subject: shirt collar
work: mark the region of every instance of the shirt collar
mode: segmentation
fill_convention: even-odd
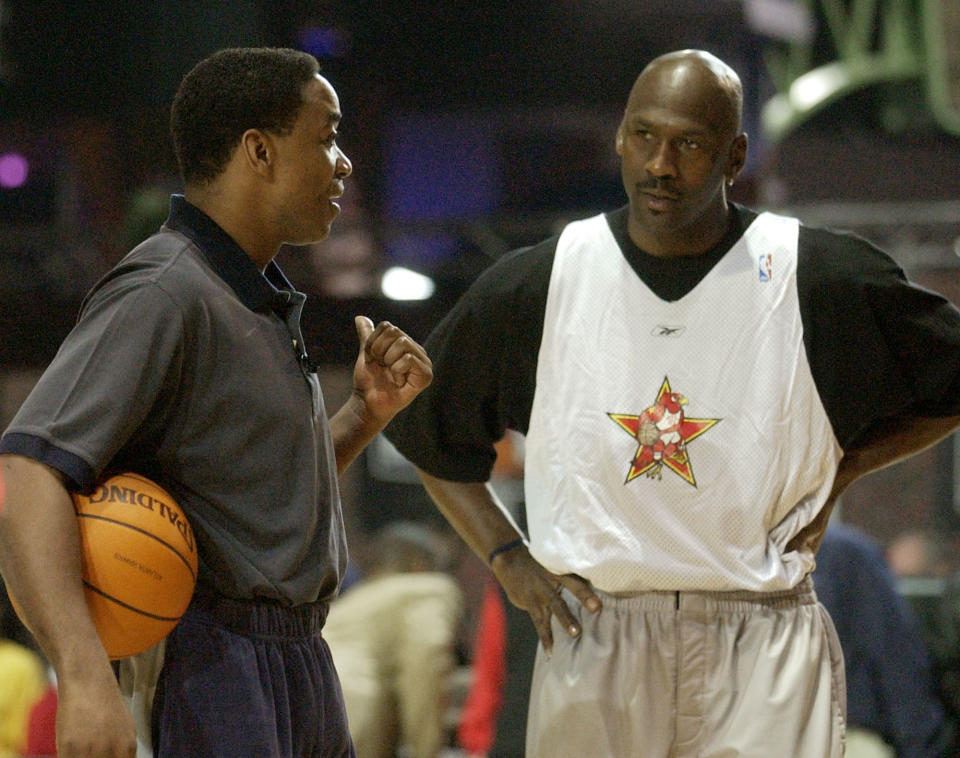
[[[757,214],[729,201],[728,202],[733,219],[723,236],[716,246],[705,252],[702,256],[697,256],[702,260],[719,260],[743,235]],[[628,230],[629,210],[629,204],[605,214],[610,228],[621,250],[627,255],[634,251],[644,252],[633,242]],[[679,265],[687,266],[691,259],[684,259]]]
[[[167,227],[188,236],[199,248],[213,269],[234,291],[244,305],[255,312],[274,306],[283,291],[295,291],[292,285],[275,262],[270,261],[262,274],[252,260],[226,232],[201,210],[187,201],[182,195],[175,194],[171,196],[169,216],[165,223]],[[289,294],[284,297],[289,301]]]

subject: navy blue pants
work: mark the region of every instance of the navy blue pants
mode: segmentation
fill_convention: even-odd
[[[154,758],[355,758],[339,683],[328,646],[320,634],[329,606],[321,603],[290,608],[270,603],[253,603],[198,595],[166,641],[166,655],[152,710]]]

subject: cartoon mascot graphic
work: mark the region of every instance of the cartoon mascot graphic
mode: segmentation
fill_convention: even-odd
[[[607,413],[609,417],[636,440],[638,444],[625,484],[641,475],[660,481],[664,465],[692,485],[696,486],[690,459],[687,452],[688,443],[719,422],[717,418],[690,418],[685,415],[683,406],[688,404],[687,397],[672,390],[666,376],[653,403],[638,415],[629,414]]]
[[[685,396],[672,392],[659,398],[657,402],[642,412],[639,417],[636,437],[642,447],[647,447],[652,450],[654,465],[645,472],[646,477],[660,479],[664,457],[676,457],[682,462],[688,461],[685,450],[685,441],[681,431],[684,419],[683,406],[688,402]]]

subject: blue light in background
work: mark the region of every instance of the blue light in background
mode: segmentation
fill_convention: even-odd
[[[299,49],[310,54],[319,59],[343,58],[350,50],[350,38],[348,33],[336,27],[307,26],[300,29],[297,35],[297,44]]]
[[[479,217],[496,209],[500,202],[502,182],[493,129],[480,118],[469,115],[408,112],[394,115],[385,140],[385,214],[390,220],[404,222],[463,220]]]
[[[455,237],[442,231],[412,231],[404,233],[396,234],[384,242],[384,257],[392,263],[430,270],[435,269],[458,253],[458,242]]]

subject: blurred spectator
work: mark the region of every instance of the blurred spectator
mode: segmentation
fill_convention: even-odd
[[[494,579],[488,578],[484,584],[484,592],[471,669],[471,683],[461,711],[457,731],[457,740],[469,758],[484,758],[489,755],[495,734],[497,716],[503,704],[503,690],[506,673],[506,628],[505,601],[502,597],[502,591]]]
[[[933,619],[933,623],[929,633],[929,644],[934,658],[935,674],[942,698],[960,732],[960,575],[955,574],[947,580],[944,592]],[[958,735],[957,746],[954,755],[960,756],[960,735]]]
[[[53,758],[57,757],[55,728],[57,701],[57,690],[52,669],[47,668],[51,678],[44,692],[31,710],[29,715],[26,739],[25,758]]]
[[[886,550],[886,558],[890,568],[897,577],[947,577],[951,572],[951,563],[949,559],[949,551],[945,540],[938,532],[931,530],[917,529],[904,532],[891,541]]]
[[[436,758],[448,741],[445,717],[451,673],[455,663],[455,642],[462,611],[462,596],[458,585],[445,570],[445,550],[440,536],[425,526],[409,522],[396,522],[377,531],[360,560],[362,577],[332,605],[323,633],[331,649],[343,689],[350,729],[359,758]]]
[[[896,592],[895,580],[879,549],[868,537],[847,524],[831,524],[817,554],[817,565],[813,575],[817,594],[833,618],[844,654],[847,683],[848,733],[846,758],[894,756],[898,758],[941,758],[947,754],[953,732],[944,707],[937,695],[930,658],[915,618],[907,604]]]
[[[887,556],[891,567],[898,576],[900,592],[907,598],[921,623],[921,629],[933,658],[935,678],[941,698],[953,722],[957,724],[960,732],[960,576],[951,557],[950,544],[945,532],[931,529],[918,529],[902,533],[887,547]],[[955,754],[960,756],[960,738]]]
[[[472,682],[463,707],[457,731],[458,742],[469,758],[517,758],[525,753],[526,723],[531,682],[538,640],[535,629],[527,613],[511,604],[499,583],[491,578],[485,584],[483,604],[474,650]]]
[[[462,709],[457,730],[458,742],[469,758],[516,758],[525,754],[526,726],[533,669],[539,640],[529,614],[513,605],[500,585],[488,571],[484,584],[483,602],[474,645],[471,684]],[[507,434],[497,446],[498,455],[493,482],[501,499],[509,509],[522,533],[527,534],[526,510],[522,499],[522,480],[523,438],[517,435]],[[512,499],[510,482],[518,482],[520,486]]]
[[[52,670],[45,662],[32,636],[20,620],[13,608],[4,585],[0,580],[0,758],[12,755],[30,758],[45,758],[56,756],[55,735],[56,686],[52,679]],[[12,744],[17,744],[17,752],[10,752]]]
[[[41,657],[31,649],[9,639],[1,638],[0,643],[0,758],[14,758],[25,754],[28,723],[31,710],[44,693],[47,683],[44,663]]]

